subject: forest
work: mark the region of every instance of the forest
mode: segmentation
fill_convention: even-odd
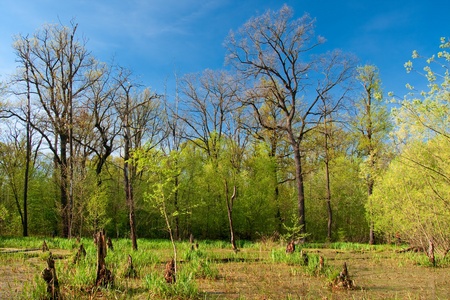
[[[191,74],[176,74],[176,87],[165,87],[175,93],[153,91],[131,71],[115,62],[100,62],[89,50],[89,45],[75,23],[44,25],[33,34],[16,35],[12,49],[16,54],[17,70],[0,84],[0,236],[89,237],[103,228],[110,237],[131,239],[133,249],[138,249],[141,238],[187,240],[191,235],[200,240],[224,240],[235,250],[243,241],[274,240],[320,242],[354,242],[380,244],[400,241],[445,257],[450,249],[450,86],[448,40],[436,41],[436,54],[426,58],[412,49],[412,59],[405,63],[405,82],[411,93],[399,95],[384,91],[378,68],[373,65],[360,65],[356,56],[338,50],[322,51],[324,40],[314,33],[315,21],[307,15],[295,19],[291,8],[284,6],[278,11],[269,11],[253,18],[225,38],[227,68]],[[422,80],[422,88],[415,88],[407,83],[408,73]]]

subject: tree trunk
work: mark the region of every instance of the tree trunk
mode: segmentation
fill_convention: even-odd
[[[370,227],[369,240],[369,244],[371,245],[375,244],[374,233],[374,226],[373,217],[372,206],[369,202],[369,208],[371,211],[369,212],[370,216]],[[370,198],[371,194],[372,196],[373,188],[374,184],[373,179],[369,179],[368,187],[368,191],[369,201],[371,201]]]
[[[48,299],[57,300],[55,299],[60,299],[61,297],[59,289],[59,283],[56,274],[54,263],[54,261],[51,256],[47,259],[47,266],[41,273],[41,277],[46,281],[47,285],[47,295]]]
[[[29,173],[29,169],[31,157],[31,114],[31,106],[30,91],[29,68],[29,62],[28,64],[29,56],[29,44],[27,44],[27,59],[25,63],[26,69],[27,98],[27,113],[26,136],[26,160],[24,180],[24,188],[23,211],[23,235],[24,237],[28,236],[28,224],[27,209],[28,191]]]
[[[304,187],[304,181],[303,177],[302,168],[301,156],[300,151],[298,145],[294,142],[293,148],[294,156],[296,171],[296,180],[298,199],[297,197],[298,204],[298,208],[299,224],[301,227],[300,234],[305,234],[306,230],[305,214],[305,210]],[[302,238],[302,241],[305,241],[305,238]]]
[[[332,229],[332,219],[331,198],[330,182],[329,167],[329,163],[330,157],[329,159],[328,138],[328,133],[326,117],[327,115],[325,103],[324,102],[325,109],[324,126],[325,134],[324,139],[325,137],[325,169],[326,175],[327,201],[328,223],[327,229],[328,229],[327,237],[328,241],[331,241]]]
[[[99,231],[97,235],[97,270],[95,286],[106,286],[110,285],[114,283],[114,276],[111,271],[106,268],[106,263],[105,259],[107,255],[107,250],[106,237],[103,231]]]
[[[135,218],[133,192],[131,180],[129,177],[129,164],[128,160],[130,159],[130,127],[128,117],[129,119],[129,98],[127,93],[126,105],[126,109],[124,118],[125,120],[125,135],[124,158],[124,179],[126,198],[127,203],[129,207],[129,217],[131,236],[133,250],[137,251],[138,247],[137,246],[137,240]]]
[[[179,210],[178,203],[178,190],[179,180],[178,176],[179,175],[175,176],[175,180],[174,185],[175,183],[174,202],[175,210],[177,213],[174,218],[175,220],[175,230],[174,239],[176,240],[180,239],[179,222],[179,217],[178,210]]]
[[[63,237],[69,237],[69,227],[68,208],[67,206],[68,202],[68,194],[67,196],[68,188],[68,177],[67,170],[68,172],[67,157],[67,136],[61,133],[60,138],[60,154],[61,162],[59,165],[61,179],[60,186],[60,193],[61,209],[62,227],[62,231]]]
[[[69,144],[69,168],[68,172],[69,180],[68,205],[68,238],[71,239],[72,237],[73,216],[74,198],[73,194],[74,182],[74,159],[73,136],[73,75],[73,40],[74,36],[73,33],[70,37],[70,51],[68,59],[69,66],[68,83],[67,87],[68,89],[67,93],[69,105],[69,118],[68,122],[69,128],[68,132]],[[74,33],[77,27],[75,26]]]
[[[327,201],[328,221],[328,232],[327,237],[328,241],[331,241],[332,233],[332,217],[331,198],[330,182],[329,171],[329,163],[327,159],[325,163],[326,169],[326,175],[327,195]]]
[[[233,225],[232,217],[233,203],[234,200],[236,195],[236,187],[234,184],[233,190],[233,194],[230,199],[229,196],[227,180],[225,180],[225,185],[227,208],[229,223],[230,228],[231,240],[232,247],[234,251],[238,251],[235,241]]]

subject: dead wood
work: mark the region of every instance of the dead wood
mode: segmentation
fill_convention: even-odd
[[[42,251],[43,252],[49,251],[49,249],[45,241],[46,240],[43,240]]]
[[[333,286],[334,288],[343,289],[355,289],[356,287],[354,280],[351,280],[349,276],[346,261],[345,263],[344,261],[342,273],[341,271],[339,275],[333,282]]]
[[[59,283],[56,274],[55,268],[55,264],[53,259],[50,254],[50,256],[47,260],[47,266],[41,273],[41,277],[46,281],[47,285],[47,290],[48,298],[53,300],[54,299],[60,299],[61,297],[59,289]]]
[[[319,271],[323,270],[324,266],[324,260],[323,256],[320,256],[319,259]]]
[[[0,254],[13,253],[23,252],[38,251],[43,249],[39,248],[37,249],[25,249],[13,250],[5,251],[1,251]]]
[[[86,252],[84,248],[84,246],[82,243],[79,247],[79,248],[75,257],[74,256],[73,264],[75,264],[82,258],[80,257],[84,257],[86,256]]]
[[[176,282],[175,269],[175,264],[174,259],[172,259],[166,264],[165,271],[165,275],[164,275],[166,282],[171,284]]]
[[[307,253],[302,250],[300,252],[301,262],[303,266],[307,266],[309,261],[309,257],[308,257]]]
[[[434,244],[432,240],[429,240],[429,244],[428,255],[430,263],[434,266],[436,265],[436,262],[434,252]]]
[[[106,238],[103,231],[99,231],[96,238],[97,242],[97,275],[95,285],[98,286],[103,286],[105,287],[114,283],[114,276],[112,272],[106,268],[105,258],[107,255],[107,251]]]
[[[124,273],[124,277],[129,278],[135,278],[137,277],[137,273],[133,266],[132,259],[131,255],[128,255],[128,262],[127,267]]]
[[[287,244],[286,251],[285,249],[286,254],[291,254],[295,251],[295,247],[294,240],[292,240]]]
[[[110,237],[108,237],[107,241],[107,245],[109,249],[113,251],[114,250],[113,247],[112,241]]]
[[[189,240],[190,244],[193,244],[194,242],[194,237],[192,233],[191,232]]]
[[[424,252],[424,249],[420,247],[414,246],[412,246],[406,249],[398,250],[397,249],[397,253],[412,252]]]

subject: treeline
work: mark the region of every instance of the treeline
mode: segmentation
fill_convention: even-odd
[[[176,86],[171,94],[159,94],[143,85],[131,71],[119,66],[100,62],[88,51],[85,41],[79,38],[77,26],[45,25],[32,36],[17,36],[14,43],[18,64],[17,72],[2,88],[1,117],[3,121],[0,148],[0,235],[35,235],[88,236],[104,227],[110,236],[130,237],[137,249],[136,237],[167,237],[169,227],[176,239],[194,237],[214,239],[254,239],[283,236],[297,239],[363,241],[389,240],[394,237],[423,244],[431,241],[442,249],[449,248],[449,226],[447,169],[442,165],[447,137],[448,74],[439,77],[428,68],[431,91],[408,95],[411,100],[393,100],[394,114],[389,113],[376,66],[357,66],[355,57],[339,51],[320,53],[323,39],[314,37],[314,21],[307,15],[295,20],[291,8],[284,6],[278,11],[270,11],[251,19],[236,32],[231,32],[225,43],[230,70],[206,70],[199,74],[176,75]],[[428,201],[419,209],[414,201],[406,208],[405,199],[412,196],[408,188],[415,188],[416,198],[428,188]],[[421,219],[423,230],[414,230]],[[406,70],[414,70],[410,61]],[[445,59],[447,52],[438,55]]]

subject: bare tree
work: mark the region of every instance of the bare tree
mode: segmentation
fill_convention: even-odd
[[[77,24],[72,24],[70,28],[59,25],[46,25],[36,32],[32,38],[21,36],[17,37],[14,45],[20,64],[26,67],[28,71],[19,73],[17,80],[28,81],[30,85],[32,94],[36,96],[38,109],[33,113],[37,115],[33,119],[37,121],[29,125],[41,134],[54,157],[55,163],[60,175],[60,195],[63,237],[71,237],[71,222],[73,202],[73,168],[74,158],[73,129],[76,104],[90,85],[97,80],[100,75],[91,68],[97,64],[85,47],[85,42],[76,38]],[[27,121],[22,116],[14,114],[23,121]],[[20,74],[28,74],[24,77],[20,78]]]
[[[335,51],[322,56],[311,56],[315,49],[325,42],[323,38],[314,39],[314,21],[306,14],[301,18],[293,20],[293,10],[285,5],[278,11],[268,11],[262,15],[251,19],[240,28],[236,33],[231,32],[225,43],[228,51],[227,60],[233,64],[238,71],[249,79],[253,78],[267,84],[259,84],[257,89],[252,89],[242,103],[252,107],[260,124],[266,129],[283,131],[292,147],[296,170],[295,175],[297,184],[299,225],[303,227],[301,233],[305,233],[305,206],[304,183],[302,164],[303,153],[302,148],[302,143],[306,134],[316,126],[320,120],[320,113],[315,106],[322,96],[334,90],[342,92],[339,87],[351,77],[354,64],[353,60],[340,52]],[[268,99],[272,99],[273,103],[282,111],[283,118],[276,124],[267,123],[263,118],[262,105]],[[269,98],[260,96],[268,94],[273,96]]]
[[[233,222],[233,205],[238,196],[237,191],[239,179],[238,175],[241,169],[245,146],[248,140],[246,135],[247,131],[242,130],[242,121],[244,110],[238,110],[238,99],[241,92],[241,86],[234,76],[227,72],[207,70],[200,75],[192,74],[185,77],[182,84],[184,113],[180,118],[186,124],[185,138],[204,150],[208,158],[214,166],[214,170],[224,183],[224,196],[226,204],[228,220],[230,228],[231,242],[233,250],[237,251]],[[233,192],[230,197],[230,188]]]
[[[218,144],[223,136],[225,129],[225,120],[227,116],[236,106],[236,95],[238,88],[232,76],[224,71],[218,71],[206,70],[201,75],[195,74],[188,74],[183,78],[181,90],[185,97],[182,98],[183,114],[178,117],[186,124],[185,138],[189,140],[205,151],[209,157],[217,157],[219,149]]]
[[[176,88],[175,101],[172,103],[169,102],[169,98],[166,91],[164,98],[164,114],[166,118],[166,122],[168,131],[165,141],[166,143],[164,148],[167,148],[169,153],[173,151],[180,152],[185,144],[183,144],[184,129],[185,123],[180,121],[180,109],[179,82],[178,73],[175,71]],[[177,240],[180,239],[179,208],[179,195],[180,173],[174,173],[174,187],[173,202],[176,213],[174,217],[175,227],[173,239]],[[177,158],[173,159],[172,163],[177,170],[179,162]]]
[[[159,96],[147,89],[139,92],[133,84],[133,80],[131,80],[129,71],[123,70],[119,75],[121,92],[116,106],[121,122],[123,142],[124,143],[123,156],[124,163],[123,167],[124,183],[127,204],[129,208],[129,216],[131,235],[133,250],[137,250],[136,220],[135,215],[135,203],[133,187],[133,182],[136,178],[136,169],[134,164],[131,159],[131,151],[140,147],[146,142],[146,148],[152,148],[159,144],[164,137],[164,128],[161,123]]]

